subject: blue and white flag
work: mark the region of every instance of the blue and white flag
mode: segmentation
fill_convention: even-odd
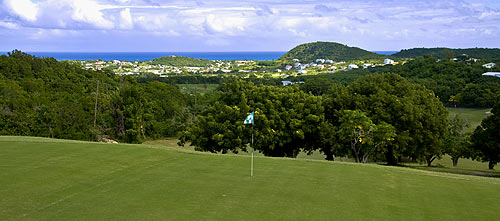
[[[254,112],[253,112],[249,114],[244,121],[244,124],[252,124],[253,126],[254,122]]]

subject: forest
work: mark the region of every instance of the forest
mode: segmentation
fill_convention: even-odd
[[[439,59],[444,59],[458,57],[464,55],[468,57],[479,59],[500,59],[500,49],[496,48],[474,48],[462,49],[440,48],[413,48],[411,49],[404,49],[399,52],[392,55],[392,56],[400,58],[416,58],[428,55],[432,56]]]

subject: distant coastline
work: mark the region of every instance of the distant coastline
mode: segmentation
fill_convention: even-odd
[[[142,61],[151,60],[159,57],[172,55],[183,56],[200,59],[217,60],[255,60],[259,61],[268,60],[278,60],[286,51],[281,52],[25,52],[38,57],[52,57],[58,60],[95,60],[100,59],[106,61],[116,60],[125,61]],[[379,54],[388,55],[398,52],[396,51],[372,51]],[[0,52],[0,54],[7,54],[7,52]]]

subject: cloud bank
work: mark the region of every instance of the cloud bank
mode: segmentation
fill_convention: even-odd
[[[73,50],[116,51],[222,51],[287,50],[297,44],[314,41],[335,41],[374,50],[398,50],[402,48],[443,46],[450,47],[500,47],[500,2],[481,0],[470,1],[462,0],[453,1],[437,0],[418,1],[414,0],[350,1],[322,1],[318,0],[302,1],[228,1],[218,0],[212,1],[100,0],[2,0],[0,7],[0,40],[5,44],[0,46],[0,50],[11,50],[15,48],[32,51],[68,51]]]

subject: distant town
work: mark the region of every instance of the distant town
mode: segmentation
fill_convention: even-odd
[[[316,62],[303,63],[298,59],[293,59],[291,63],[286,63],[274,61],[268,61],[279,68],[269,70],[266,65],[262,65],[260,61],[246,60],[236,60],[230,61],[212,60],[209,65],[203,66],[195,66],[154,64],[152,61],[124,61],[114,60],[110,61],[96,60],[77,60],[72,62],[80,63],[84,69],[101,70],[109,70],[118,75],[129,75],[152,74],[162,77],[197,74],[202,74],[207,76],[228,73],[254,74],[258,77],[268,76],[285,78],[291,76],[324,74],[361,68],[367,68],[387,65],[398,64],[394,60],[387,58],[382,61],[372,61],[369,63],[362,61],[347,62],[343,61],[335,61],[327,59],[319,58],[314,61]],[[168,56],[174,58],[177,56]]]

